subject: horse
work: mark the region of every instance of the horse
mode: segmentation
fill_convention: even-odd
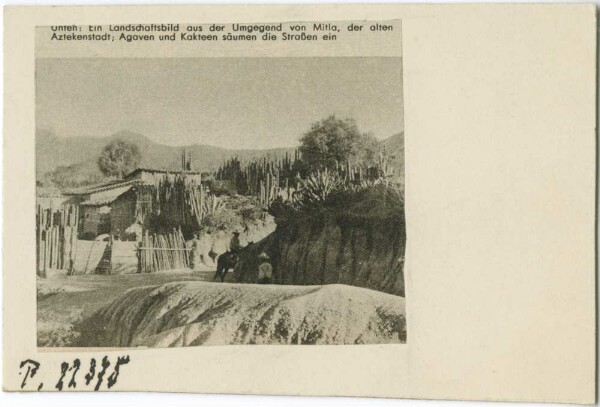
[[[239,256],[234,252],[229,251],[220,255],[217,260],[217,269],[214,278],[215,281],[219,276],[222,282],[224,282],[225,277],[227,273],[228,273],[230,269],[235,269],[239,262]]]

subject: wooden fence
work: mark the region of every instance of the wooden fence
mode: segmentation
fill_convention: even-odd
[[[190,264],[190,258],[181,229],[174,229],[171,233],[162,235],[151,235],[146,231],[138,248],[138,273],[147,273],[166,270],[170,270],[188,268]]]
[[[46,277],[47,269],[54,269],[71,270],[73,266],[77,239],[78,220],[79,214],[77,205],[64,205],[59,209],[43,208],[38,204],[36,218],[37,271],[37,276]]]

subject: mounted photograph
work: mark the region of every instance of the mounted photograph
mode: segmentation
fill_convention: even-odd
[[[183,58],[37,58],[35,67],[36,161],[37,347],[176,347],[210,345],[306,345],[395,344],[407,342],[406,301],[404,266],[405,255],[403,74],[401,57],[191,57]]]

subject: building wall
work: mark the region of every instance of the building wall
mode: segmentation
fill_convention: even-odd
[[[110,210],[109,206],[96,207],[98,206],[80,206],[80,237],[90,238],[95,237],[101,234],[109,233],[111,225]]]
[[[138,179],[140,183],[125,182],[121,187],[119,183],[106,190],[98,190],[79,195],[78,199],[83,202],[81,211],[80,236],[88,238],[105,233],[109,233],[120,240],[127,239],[126,232],[129,227],[138,222],[146,229],[155,230],[157,225],[149,225],[150,217],[156,220],[157,216],[147,216],[152,213],[158,184],[166,180],[172,181],[181,176],[181,172],[171,172],[167,173],[161,172],[141,171],[129,177],[128,181]],[[186,186],[195,185],[201,185],[201,174],[185,173],[185,182]],[[153,223],[164,223],[171,218],[172,214],[163,212],[162,218]]]
[[[121,240],[125,240],[126,229],[136,222],[136,213],[137,193],[133,189],[118,197],[111,205],[111,234],[117,237]]]
[[[54,209],[58,209],[64,204],[69,202],[71,198],[69,196],[59,195],[53,196],[36,196],[36,203],[44,209],[49,208]]]
[[[171,172],[167,173],[159,172],[155,172],[141,171],[140,173],[136,174],[134,178],[139,179],[146,185],[155,185],[162,181],[167,179],[172,181],[182,173],[178,172]],[[201,182],[202,178],[201,174],[185,173],[186,183],[193,183],[199,185]]]
[[[153,202],[153,198],[156,193],[154,187],[150,186],[141,186],[136,189],[137,196],[136,209],[136,219],[140,221],[141,224],[147,227],[148,223],[148,215],[152,213]]]

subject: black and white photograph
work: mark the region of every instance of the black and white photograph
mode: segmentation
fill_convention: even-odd
[[[246,57],[240,58],[37,58],[35,68],[36,159],[37,347],[178,347],[208,345],[343,345],[407,343],[405,275],[404,148],[402,57]]]
[[[3,208],[3,311],[2,394],[9,405],[29,400],[48,406],[103,402],[151,405],[244,404],[322,405],[456,402],[527,402],[593,404],[597,398],[597,131],[597,6],[586,4],[194,4],[112,5],[108,2],[93,6],[9,6],[4,9]]]

